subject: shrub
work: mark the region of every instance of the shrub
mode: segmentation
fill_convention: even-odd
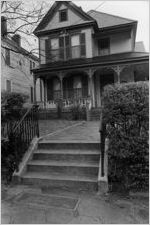
[[[2,92],[1,96],[2,112],[2,121],[5,120],[12,120],[20,118],[24,112],[23,108],[23,104],[25,103],[28,98],[28,96],[24,94],[20,93],[10,92]]]
[[[21,158],[22,151],[17,151],[16,146],[14,142],[14,138],[16,139],[15,140],[20,137],[14,137],[12,132],[14,127],[23,115],[25,113],[26,109],[23,108],[23,105],[27,99],[27,96],[23,94],[18,93],[14,93],[2,92],[1,97],[2,107],[1,122],[1,134],[2,138],[1,143],[1,159],[2,177],[6,182],[10,182],[14,171],[17,167]],[[21,147],[21,142],[20,144],[20,149]],[[3,138],[6,137],[8,138]]]
[[[108,163],[108,176],[110,184],[116,183],[121,186],[124,190],[129,190],[133,189],[136,190],[147,189],[149,184],[148,179],[148,124],[149,119],[148,106],[148,82],[136,82],[138,83],[117,84],[113,86],[111,85],[105,87],[102,100],[103,104],[103,120],[107,125],[107,134],[109,138]]]
[[[86,120],[86,108],[84,107],[79,106],[81,105],[75,105],[71,107],[71,112],[73,121],[74,120]]]

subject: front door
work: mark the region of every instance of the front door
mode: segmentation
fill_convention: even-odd
[[[109,84],[114,84],[114,74],[112,73],[108,74],[104,74],[100,75],[100,92],[101,96],[104,89],[105,86]]]

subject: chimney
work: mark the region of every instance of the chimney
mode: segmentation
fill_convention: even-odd
[[[21,38],[19,34],[15,34],[12,38],[12,39],[20,48],[21,44]]]
[[[6,17],[2,16],[1,17],[1,35],[4,36],[2,37],[7,36],[7,21]]]

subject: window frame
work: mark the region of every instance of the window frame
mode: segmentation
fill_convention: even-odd
[[[68,21],[68,9],[61,9],[63,10],[59,10],[59,22],[64,22]],[[66,13],[66,17],[64,21],[64,18],[62,21],[62,14],[60,14],[65,12]]]

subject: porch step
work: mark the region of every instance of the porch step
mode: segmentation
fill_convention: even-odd
[[[23,184],[32,185],[37,187],[45,188],[45,187],[49,189],[49,191],[52,189],[57,188],[55,189],[66,190],[75,192],[82,191],[92,191],[96,192],[98,190],[97,183],[97,179],[89,176],[81,176],[63,175],[59,175],[46,173],[40,172],[29,172],[22,176],[21,180]]]
[[[86,163],[72,162],[50,161],[46,161],[34,160],[29,163],[27,167],[28,171],[39,172],[41,171],[50,173],[51,174],[56,174],[62,175],[60,174],[73,175],[81,175],[79,174],[86,175],[96,175],[98,171],[98,162],[96,166],[94,163]]]
[[[82,151],[78,150],[57,150],[59,149],[53,150],[50,149],[50,150],[41,149],[36,151],[35,152],[33,156],[33,160],[55,160],[53,161],[57,160],[58,162],[62,161],[67,160],[68,164],[70,162],[80,162],[78,163],[85,162],[98,162],[98,158],[100,151],[94,150],[87,150]]]
[[[71,141],[65,142],[67,141],[62,141],[58,143],[58,141],[49,141],[43,140],[38,143],[38,149],[34,153],[32,159],[28,163],[26,172],[21,177],[21,183],[26,184],[37,185],[41,187],[56,188],[75,191],[76,190],[92,191],[96,191],[98,186],[98,174],[99,170],[100,150],[100,144],[96,142],[83,142]]]
[[[49,141],[43,140],[45,141],[40,141],[38,144],[38,149],[42,149],[55,150],[57,149],[58,150],[62,149],[60,150],[81,150],[79,151],[87,150],[85,151],[90,150],[99,150],[100,148],[100,143],[95,142],[91,142],[73,141],[72,140],[67,142],[68,141],[62,141],[62,139],[59,143],[59,141],[51,141],[47,140]]]

